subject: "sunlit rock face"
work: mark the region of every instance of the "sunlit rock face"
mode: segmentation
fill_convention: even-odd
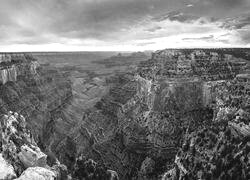
[[[11,180],[15,178],[16,178],[16,174],[15,174],[13,166],[8,163],[2,156],[2,154],[0,154],[0,179],[5,180]]]
[[[1,78],[0,78],[2,83],[4,84],[9,81],[15,82],[17,78],[17,71],[16,66],[12,66],[5,69],[2,69],[0,73],[1,73]]]
[[[55,180],[56,178],[56,176],[54,172],[45,168],[39,167],[31,167],[33,168],[29,168],[23,172],[21,176],[15,180]]]
[[[47,155],[46,155],[42,152],[41,152],[40,148],[36,147],[37,146],[32,146],[30,147],[26,145],[22,145],[24,146],[21,146],[21,150],[18,155],[18,157],[26,168],[28,167],[32,167],[37,166],[42,167],[46,166],[46,163]]]
[[[38,74],[37,73],[36,69],[40,66],[38,62],[30,56],[25,54],[8,54],[6,55],[1,55],[0,62],[0,81],[3,85],[4,84],[10,81],[11,82],[16,82],[18,76],[24,76],[29,74],[32,75]]]

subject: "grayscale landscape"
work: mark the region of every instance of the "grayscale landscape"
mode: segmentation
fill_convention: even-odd
[[[0,0],[0,180],[250,180],[250,33],[250,2],[246,0],[113,0],[46,0],[42,1],[32,0]]]

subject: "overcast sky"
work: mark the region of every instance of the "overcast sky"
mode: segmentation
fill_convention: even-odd
[[[250,0],[0,0],[0,51],[85,51],[95,51],[110,50],[108,51],[154,50],[167,48],[194,47],[250,47]]]

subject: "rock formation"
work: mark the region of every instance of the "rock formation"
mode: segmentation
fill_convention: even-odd
[[[4,118],[8,120],[9,133],[18,135],[8,143],[3,145],[3,152],[11,149],[10,157],[15,174],[23,179],[41,172],[48,174],[47,178],[67,178],[64,166],[57,161],[66,165],[73,178],[98,179],[128,179],[160,179],[163,174],[163,179],[189,178],[194,179],[235,179],[236,174],[239,179],[247,179],[249,175],[248,168],[249,141],[249,102],[250,97],[248,85],[250,81],[246,69],[246,62],[234,57],[211,50],[163,50],[152,53],[152,58],[140,64],[134,71],[117,75],[108,79],[110,84],[109,91],[96,104],[85,111],[81,120],[75,120],[70,111],[64,111],[69,104],[72,95],[70,81],[67,76],[48,66],[42,67],[30,56],[13,57],[9,56],[1,64],[4,69],[0,89],[0,111],[5,115],[9,109],[24,115],[16,117],[11,113]],[[31,132],[22,130],[26,123]],[[11,124],[16,124],[20,125],[20,130]],[[16,70],[11,70],[14,66]]]
[[[39,167],[31,167],[24,171],[24,173],[18,178],[15,180],[39,180],[37,179],[42,180],[52,180],[56,179],[56,177],[55,173],[45,168]]]
[[[59,108],[68,101],[72,95],[71,84],[70,80],[63,74],[58,71],[53,69],[48,66],[40,66],[38,62],[29,54],[11,54],[2,56],[2,61],[0,65],[2,72],[0,90],[0,111],[2,114],[6,114],[8,110],[12,110],[21,114],[24,116],[33,135],[35,140],[43,145],[49,144],[52,136],[50,131],[46,128],[50,122],[54,122],[53,115],[53,111]],[[60,122],[56,124],[60,127]],[[59,132],[54,134],[59,136]],[[66,122],[62,122],[66,126]]]
[[[0,179],[5,180],[10,180],[16,178],[16,173],[14,171],[13,165],[12,167],[2,156],[2,152],[0,155]]]
[[[2,173],[1,174],[1,179],[12,179],[20,177],[16,179],[30,179],[35,180],[42,179],[46,180],[62,179],[67,179],[65,178],[61,178],[61,174],[64,173],[59,167],[63,167],[64,166],[57,161],[52,167],[48,166],[47,161],[47,155],[42,152],[36,143],[30,132],[26,127],[26,122],[23,116],[18,114],[17,112],[14,113],[10,111],[8,115],[4,115],[1,119],[1,159],[0,164]],[[65,168],[66,172],[67,177],[67,171]]]
[[[173,165],[176,155],[186,133],[207,124],[218,117],[218,113],[222,107],[218,106],[219,101],[218,97],[228,91],[224,86],[244,70],[246,63],[211,51],[206,52],[193,50],[194,51],[187,52],[180,50],[165,50],[155,52],[149,60],[140,64],[135,72],[131,73],[122,74],[113,79],[115,82],[109,93],[100,100],[89,112],[84,115],[83,121],[71,136],[77,147],[77,151],[117,171],[121,179],[130,179],[133,177],[138,177],[142,175],[147,178],[159,178],[159,175],[168,169]],[[149,158],[156,164],[150,168],[152,172],[146,175],[142,173],[144,168],[148,158]],[[183,169],[185,167],[177,163]]]
[[[65,106],[70,104],[72,96],[71,82],[68,76],[49,66],[41,66],[31,55],[25,54],[6,54],[1,56],[0,66],[3,73],[0,89],[0,110],[1,114],[7,114],[2,116],[2,124],[1,129],[3,133],[2,140],[2,153],[4,157],[1,166],[5,168],[5,172],[3,179],[19,177],[18,179],[68,179],[68,174],[67,167],[60,163],[57,158],[62,159],[72,172],[76,159],[76,153],[72,148],[72,141],[69,136],[73,128],[77,126],[75,119],[70,119],[68,112],[63,112]],[[62,156],[57,150],[62,142],[63,146],[62,151],[67,152],[67,156]],[[13,113],[7,110],[12,110],[16,113]]]

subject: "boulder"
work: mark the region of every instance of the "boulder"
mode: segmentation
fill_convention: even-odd
[[[140,173],[145,176],[145,175],[149,174],[153,172],[155,167],[155,161],[152,159],[148,157],[142,162]]]
[[[0,180],[10,180],[16,178],[16,174],[15,174],[13,166],[6,162],[6,161],[2,156],[2,154],[0,154]]]
[[[31,145],[31,147],[27,146],[28,145],[24,145],[21,147],[21,151],[18,155],[19,158],[23,164],[26,168],[31,167],[37,166],[42,167],[44,167],[46,165],[46,161],[47,155],[42,152],[41,152],[40,148]]]
[[[41,167],[31,167],[27,169],[21,174],[21,176],[20,177],[15,180],[55,180],[56,178],[56,176],[54,172],[48,169]]]

